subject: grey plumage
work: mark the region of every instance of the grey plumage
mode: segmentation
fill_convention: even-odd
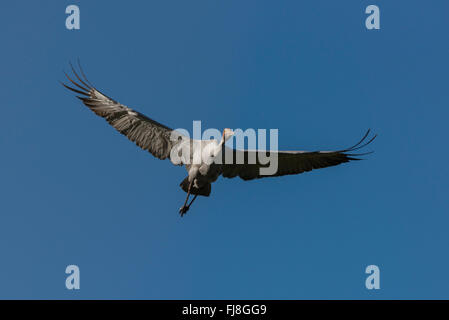
[[[103,118],[118,131],[123,134],[141,148],[148,151],[154,156],[162,160],[169,158],[171,150],[175,143],[169,139],[173,130],[164,125],[153,120],[140,113],[125,106],[105,95],[93,87],[85,77],[84,81],[75,71],[72,66],[72,70],[79,83],[75,82],[65,73],[68,80],[78,88],[74,88],[62,83],[65,87],[81,95],[77,97],[97,115]]]
[[[244,180],[249,180],[270,177],[276,177],[280,176],[298,174],[316,169],[334,166],[351,161],[361,160],[357,156],[365,155],[369,153],[363,153],[357,154],[352,152],[364,147],[373,141],[377,137],[375,135],[367,141],[366,140],[371,130],[368,130],[365,135],[358,143],[351,147],[346,149],[335,151],[316,151],[312,152],[302,151],[272,151],[266,152],[268,157],[271,153],[277,153],[278,163],[278,168],[275,174],[271,175],[260,175],[260,168],[265,166],[258,161],[260,157],[251,153],[266,153],[262,151],[232,150],[234,160],[239,157],[245,160],[243,164],[226,164],[222,165],[221,173],[223,177],[230,178],[239,177]],[[247,159],[255,159],[257,163],[252,163]],[[238,155],[239,152],[244,155]]]
[[[160,159],[170,159],[175,165],[185,165],[189,175],[180,183],[181,188],[188,194],[186,200],[180,211],[181,215],[185,214],[198,195],[209,196],[211,191],[211,185],[220,175],[227,178],[239,177],[244,180],[250,180],[259,178],[298,174],[316,169],[328,167],[360,159],[356,157],[368,154],[366,153],[357,154],[353,152],[367,146],[375,139],[376,135],[366,141],[371,130],[368,130],[362,139],[352,147],[336,151],[269,151],[268,155],[277,155],[278,165],[276,172],[271,175],[261,175],[260,169],[267,166],[259,162],[259,153],[267,153],[262,151],[236,150],[225,147],[224,143],[234,133],[229,129],[224,129],[222,141],[212,140],[193,140],[181,135],[168,127],[130,108],[123,105],[102,93],[89,82],[80,66],[81,77],[75,70],[71,64],[72,72],[78,81],[74,80],[65,74],[67,78],[73,86],[62,83],[64,87],[77,93],[80,100],[97,115],[103,118],[113,127],[141,148],[148,151],[154,156]],[[203,150],[212,151],[213,162],[207,163],[193,164],[192,160],[194,152]],[[181,152],[184,148],[191,148],[189,159],[173,157]],[[225,153],[231,154],[234,161],[230,164],[225,161]],[[190,193],[194,195],[193,200],[187,205]],[[235,159],[243,159],[243,163],[236,163]]]

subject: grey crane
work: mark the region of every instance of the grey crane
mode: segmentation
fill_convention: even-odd
[[[169,159],[176,165],[185,165],[189,175],[181,182],[180,186],[187,194],[185,201],[179,212],[182,216],[187,212],[198,195],[209,197],[211,190],[211,185],[220,175],[226,178],[239,177],[244,180],[249,180],[267,177],[273,177],[303,173],[316,169],[334,166],[351,161],[361,159],[356,157],[371,153],[352,153],[371,143],[377,135],[368,139],[371,130],[368,130],[361,140],[352,147],[335,151],[266,151],[238,150],[225,147],[224,143],[235,134],[231,129],[224,129],[221,140],[194,140],[181,135],[175,131],[116,101],[97,90],[89,81],[79,65],[79,75],[70,63],[75,80],[64,74],[73,86],[62,83],[63,86],[79,94],[78,98],[97,115],[103,118],[118,131],[141,148],[148,151],[154,156],[162,160]],[[265,155],[270,154],[275,155],[278,162],[276,171],[270,175],[262,175],[260,169],[268,165],[260,161],[259,152]],[[241,158],[242,162],[226,161],[225,157],[226,153],[230,153],[233,159]],[[191,159],[197,154],[206,154],[206,158],[201,158],[200,162],[195,162]],[[190,195],[194,198],[188,203]],[[180,156],[187,153],[187,157]]]

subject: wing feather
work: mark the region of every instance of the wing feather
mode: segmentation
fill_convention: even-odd
[[[148,151],[154,156],[160,159],[164,159],[169,158],[172,147],[176,144],[178,140],[171,140],[173,130],[162,124],[149,118],[142,114],[116,101],[102,93],[93,86],[90,83],[85,76],[83,71],[80,66],[81,75],[85,79],[83,80],[70,63],[72,71],[78,82],[65,73],[67,78],[74,87],[61,83],[65,87],[80,95],[78,98],[91,110],[97,115],[105,119],[108,123],[134,143],[141,148]]]
[[[223,156],[227,151],[233,154],[233,162],[241,157],[244,160],[242,164],[230,163],[225,162],[226,157],[221,157],[220,162],[222,177],[230,178],[239,177],[244,180],[249,180],[267,177],[273,177],[296,174],[299,174],[313,170],[338,165],[347,162],[361,160],[358,156],[362,156],[370,153],[362,153],[356,154],[351,152],[365,147],[373,141],[377,135],[367,140],[370,130],[368,130],[362,139],[358,143],[351,147],[346,149],[335,151],[316,151],[312,152],[302,151],[269,151],[268,153],[259,151],[237,150],[224,147]],[[260,163],[260,152],[269,156],[277,155],[278,163],[277,171],[272,175],[260,175],[260,169],[264,167],[268,167],[269,164],[264,165]],[[257,159],[255,163],[251,163],[249,159]]]

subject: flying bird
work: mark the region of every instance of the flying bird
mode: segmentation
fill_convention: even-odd
[[[286,151],[242,150],[232,149],[224,146],[225,142],[233,136],[234,132],[227,128],[223,130],[221,140],[212,139],[208,140],[195,140],[184,136],[164,125],[116,101],[97,90],[89,81],[79,65],[79,75],[71,64],[70,65],[75,78],[65,75],[70,82],[69,85],[61,82],[63,86],[78,94],[78,98],[91,110],[97,115],[103,118],[114,128],[144,150],[161,160],[168,159],[175,165],[184,165],[189,175],[180,184],[181,188],[188,194],[179,212],[183,216],[198,196],[208,197],[211,192],[211,185],[220,175],[226,178],[239,177],[244,180],[249,180],[270,177],[298,174],[316,169],[339,165],[339,164],[362,159],[357,157],[370,153],[353,153],[373,142],[377,135],[369,138],[370,130],[368,130],[361,140],[350,148],[334,151]],[[260,161],[262,152],[264,156],[275,156],[277,161],[277,168],[275,172],[269,175],[261,174],[261,169],[268,167],[267,163]],[[198,162],[193,159],[197,154],[204,155]],[[225,161],[226,154],[230,154],[233,161]],[[189,196],[193,197],[189,203]],[[234,160],[241,159],[240,163]]]

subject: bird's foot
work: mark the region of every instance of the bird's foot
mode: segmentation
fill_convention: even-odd
[[[189,206],[182,206],[179,210],[179,212],[181,216],[181,217],[189,210]]]

